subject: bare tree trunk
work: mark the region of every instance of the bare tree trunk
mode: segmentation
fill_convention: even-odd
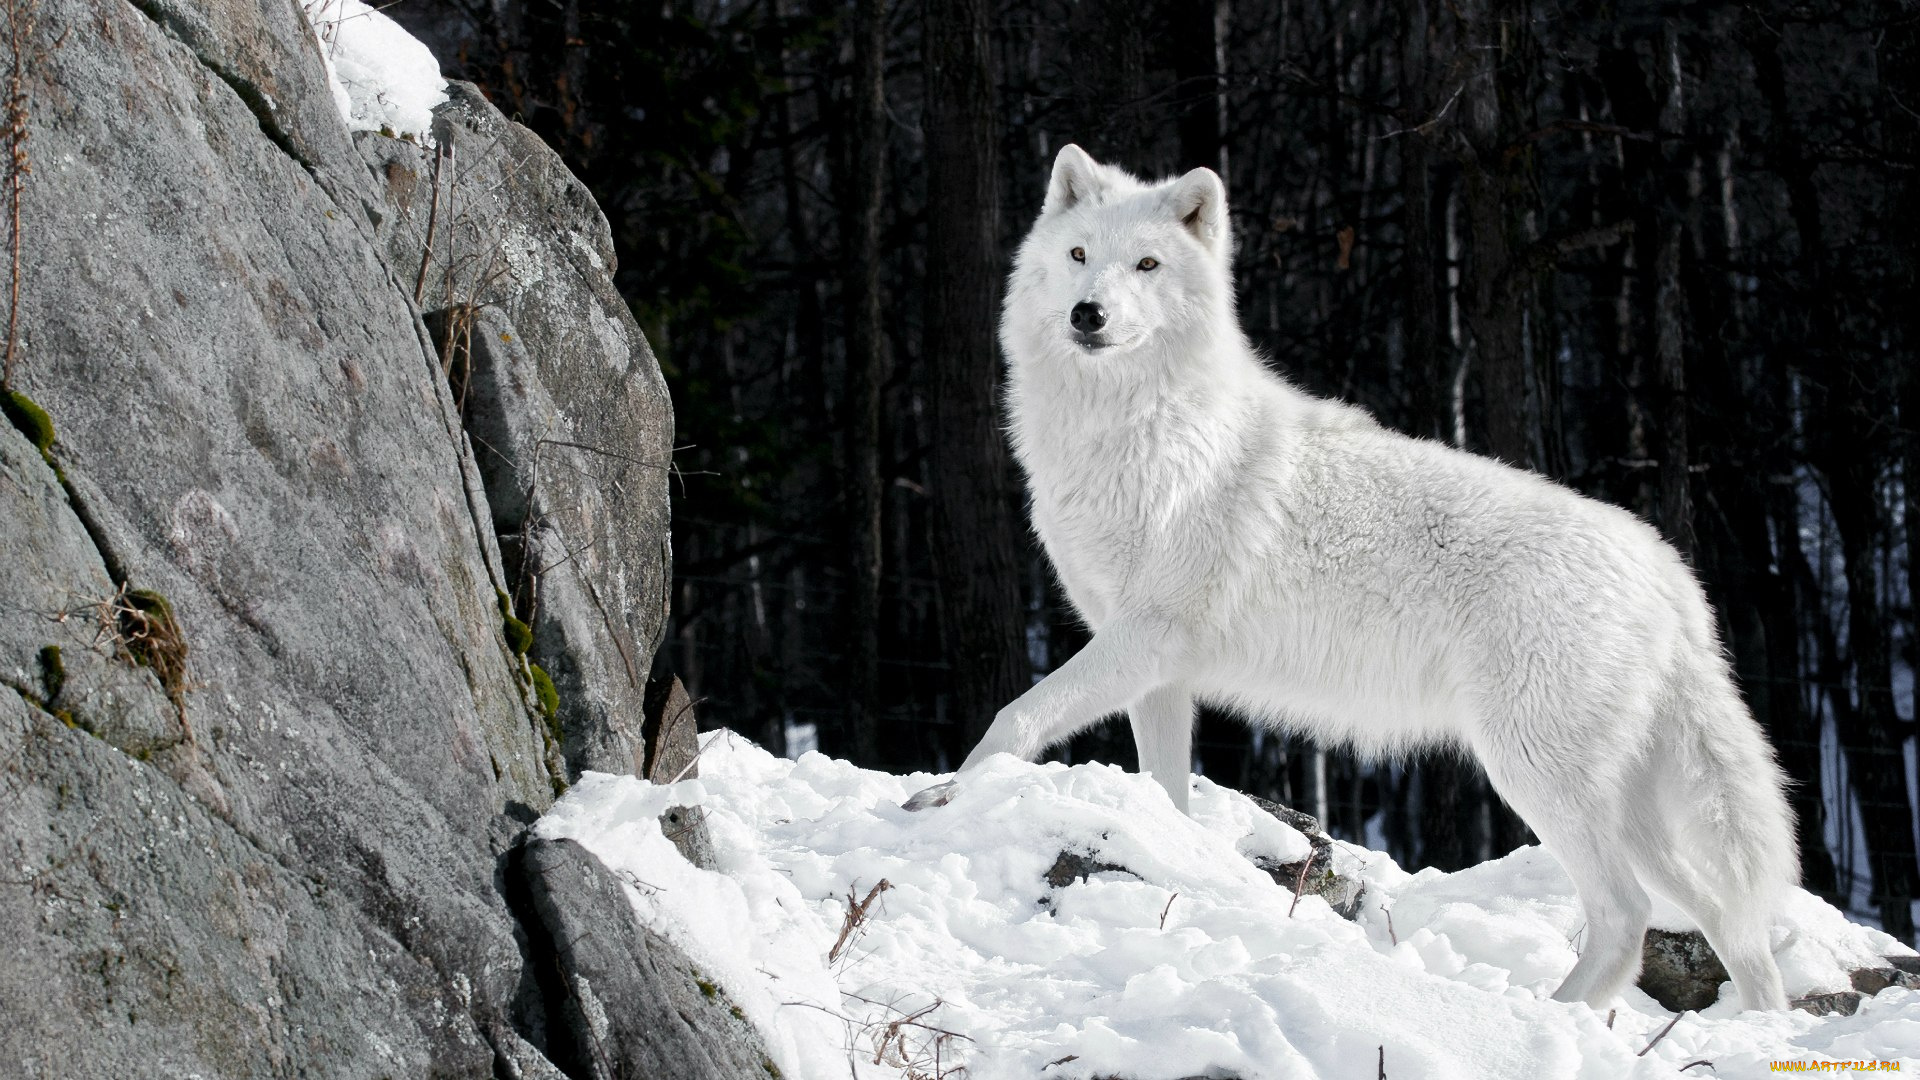
[[[1873,465],[1850,447],[1833,451],[1861,464],[1853,465],[1831,458],[1825,464],[1835,523],[1841,537],[1848,595],[1847,648],[1852,661],[1856,699],[1852,709],[1839,712],[1841,741],[1856,790],[1883,929],[1906,943],[1915,940],[1911,909],[1915,884],[1915,850],[1908,771],[1902,750],[1899,718],[1893,701],[1889,630],[1879,599],[1878,557],[1885,520],[1875,489]],[[1831,423],[1869,423],[1875,411],[1856,399],[1845,404],[1846,418],[1835,414]]]
[[[1806,669],[1799,612],[1820,610],[1824,601],[1805,587],[1798,569],[1808,564],[1800,539],[1802,509],[1794,483],[1792,463],[1778,462],[1772,473],[1766,511],[1780,549],[1774,557],[1783,578],[1772,593],[1763,594],[1769,669],[1777,680],[1769,687],[1773,736],[1794,783],[1789,790],[1789,801],[1795,812],[1804,887],[1831,902],[1844,904],[1832,858],[1825,841],[1825,780],[1820,748],[1822,722],[1809,708],[1802,680]],[[1777,400],[1786,424],[1786,373],[1778,370],[1769,378],[1779,389]],[[1762,558],[1771,554],[1767,535],[1757,537]]]
[[[1150,159],[1154,134],[1147,105],[1145,20],[1151,9],[1135,0],[1080,0],[1069,8],[1070,44],[1073,57],[1074,107],[1067,113],[1071,127],[1063,141],[1083,142],[1094,156],[1146,175],[1164,170],[1164,163]]]
[[[857,0],[855,26],[850,204],[845,211],[849,319],[844,423],[849,573],[848,630],[848,705],[851,733],[850,759],[868,766],[892,763],[880,736],[879,636],[882,564],[882,480],[880,472],[880,401],[886,366],[881,277],[881,211],[885,203],[886,120],[885,106],[886,0]]]
[[[1905,239],[1896,255],[1891,294],[1906,355],[1901,388],[1901,427],[1904,432],[1905,519],[1909,554],[1908,595],[1912,604],[1920,605],[1920,574],[1914,573],[1912,552],[1920,549],[1920,494],[1915,491],[1920,482],[1920,370],[1916,370],[1915,355],[1920,349],[1920,309],[1912,301],[1920,281],[1920,242],[1908,217],[1887,218],[1910,225],[1894,231]],[[1912,0],[1883,0],[1880,6],[1884,24],[1879,51],[1887,148],[1892,158],[1912,164],[1920,150],[1920,4]],[[1888,931],[1910,943],[1916,940],[1910,905],[1920,873],[1910,832],[1905,850],[1883,857],[1874,869],[1881,888],[1883,917]],[[1913,799],[1913,778],[1905,765],[1902,745],[1908,736],[1901,729],[1889,727],[1876,740],[1889,755],[1888,764],[1897,769],[1897,791],[1903,804]],[[1895,188],[1893,214],[1903,215],[1920,212],[1920,177],[1910,167]],[[1920,639],[1920,606],[1910,607],[1910,640]],[[1900,906],[1904,932],[1896,930],[1886,911],[1893,906]],[[1886,724],[1898,723],[1897,707],[1888,699]]]
[[[1896,191],[1896,203],[1888,220],[1908,223],[1896,232],[1905,239],[1896,254],[1889,309],[1897,310],[1905,357],[1900,396],[1901,427],[1905,433],[1903,460],[1906,539],[1908,552],[1909,642],[1920,640],[1920,528],[1920,356],[1920,305],[1912,301],[1920,292],[1920,237],[1911,226],[1920,210],[1920,173],[1909,167]],[[1891,157],[1910,164],[1920,160],[1920,3],[1915,0],[1882,0],[1883,32],[1879,51],[1882,91],[1888,105],[1880,111],[1887,125],[1886,145]],[[1920,699],[1912,715],[1920,720]]]
[[[1227,110],[1225,71],[1226,46],[1230,17],[1230,0],[1212,0],[1203,7],[1210,10],[1212,18],[1202,18],[1191,3],[1170,3],[1167,23],[1171,37],[1169,45],[1173,55],[1179,150],[1176,172],[1203,166],[1214,169],[1224,179],[1228,176],[1225,137]]]
[[[1533,148],[1525,139],[1539,54],[1531,33],[1529,0],[1484,0],[1470,14],[1465,34],[1469,48],[1481,60],[1463,94],[1464,126],[1471,153],[1465,155],[1464,193],[1471,252],[1466,269],[1466,313],[1480,374],[1487,449],[1496,456],[1526,469],[1537,465],[1526,375],[1526,311],[1532,302],[1532,281],[1518,260],[1528,241],[1537,201],[1532,179]]]
[[[924,358],[933,378],[929,492],[933,506],[933,538],[954,709],[959,729],[953,756],[984,734],[996,711],[1031,684],[1022,631],[1014,488],[998,419],[997,298],[999,283],[996,103],[989,71],[990,5],[984,0],[926,0],[923,42],[927,102],[925,112],[928,258]]]
[[[1685,189],[1683,161],[1667,160],[1665,193],[1655,265],[1654,349],[1662,408],[1662,447],[1660,463],[1660,526],[1665,537],[1691,559],[1697,548],[1689,480],[1688,403],[1684,341],[1685,300],[1680,270],[1684,228],[1683,209],[1690,195]],[[1661,34],[1656,76],[1664,91],[1660,130],[1678,132],[1686,130],[1684,82],[1678,33],[1670,19]],[[1681,149],[1680,154],[1690,156],[1693,151]]]
[[[1655,354],[1662,408],[1662,450],[1659,466],[1660,490],[1660,528],[1667,540],[1691,559],[1697,548],[1689,477],[1688,398],[1685,363],[1683,319],[1684,295],[1679,281],[1683,227],[1678,221],[1664,224],[1654,271],[1657,280],[1654,319]]]
[[[1404,247],[1403,270],[1407,278],[1405,324],[1406,377],[1409,381],[1410,430],[1413,435],[1446,439],[1451,430],[1451,347],[1444,334],[1445,313],[1442,308],[1441,283],[1445,271],[1444,249],[1439,242],[1434,214],[1434,135],[1421,127],[1433,120],[1435,73],[1426,3],[1415,2],[1404,5],[1399,74],[1404,120],[1413,128],[1400,136]]]

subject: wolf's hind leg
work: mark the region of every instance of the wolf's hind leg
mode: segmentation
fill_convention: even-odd
[[[1755,898],[1738,894],[1735,875],[1713,867],[1714,852],[1696,848],[1683,858],[1669,840],[1666,846],[1650,843],[1636,854],[1636,863],[1649,884],[1693,919],[1727,970],[1746,1010],[1784,1011],[1788,1005],[1782,978],[1771,951],[1769,903],[1754,903]],[[1712,878],[1702,878],[1702,870]]]
[[[1128,715],[1137,748],[1141,771],[1152,774],[1182,813],[1187,812],[1192,762],[1191,749],[1195,706],[1191,695],[1184,688],[1169,686],[1151,691],[1128,707]]]

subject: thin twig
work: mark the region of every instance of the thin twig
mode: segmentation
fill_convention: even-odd
[[[11,0],[7,5],[10,63],[5,104],[6,136],[9,146],[9,193],[10,246],[9,305],[4,357],[0,364],[0,389],[10,389],[16,361],[22,266],[22,198],[25,179],[32,170],[27,148],[29,109],[29,99],[26,88],[26,69],[31,37],[36,23],[33,0]]]
[[[563,440],[543,438],[537,441],[536,446],[557,446],[578,449],[612,458],[632,464],[664,471],[670,467],[670,463],[658,463],[592,445]],[[673,449],[686,449],[682,447]]]
[[[414,290],[414,301],[417,306],[423,303],[426,277],[432,258],[432,247],[436,231],[440,197],[440,175],[442,162],[450,151],[450,143],[448,147],[436,148],[432,176],[432,193],[423,252]]]
[[[447,145],[445,165],[448,172],[446,189],[449,220],[447,262],[444,285],[446,303],[452,304],[454,295],[454,267],[457,254],[456,236],[458,219],[455,213],[457,189],[459,175],[457,161],[457,147],[450,139]]]
[[[536,579],[572,561],[578,556],[598,544],[598,537],[585,542],[554,562],[541,567],[534,571],[532,575]]]
[[[678,782],[686,777],[692,769],[696,766],[706,747],[703,745],[698,747],[693,757],[672,779],[669,784]],[[704,702],[705,698],[690,700],[689,705],[690,709]]]
[[[1166,920],[1172,904],[1179,894],[1175,891],[1169,897],[1160,915],[1159,922],[1159,929],[1164,930]]]
[[[1312,861],[1312,850],[1303,858],[1294,893],[1293,900],[1289,907],[1288,918],[1292,917],[1302,894],[1308,870]]]
[[[682,720],[693,716],[693,702],[689,699],[671,716],[662,716],[660,725],[655,734],[655,767],[653,776],[647,778],[653,782],[658,783],[659,767],[664,758],[663,751],[668,744],[674,731],[678,728]],[[675,782],[695,763],[690,760],[676,777]],[[702,749],[696,744],[695,761]]]
[[[1547,124],[1523,135],[1505,150],[1510,154],[1523,144],[1538,142],[1554,134],[1572,132],[1604,135],[1639,142],[1654,142],[1663,137],[1663,133],[1636,130],[1619,125],[1572,119],[1560,119]]]
[[[590,575],[583,575],[581,579],[585,585],[590,598],[603,617],[603,621],[623,661],[631,688],[638,689],[643,685],[632,654],[632,647],[627,640],[627,636],[623,628],[617,626],[608,609],[600,597]]]
[[[1674,1017],[1660,1031],[1636,1056],[1644,1056],[1663,1038],[1669,1033],[1683,1014],[1676,1013]]]
[[[897,1004],[875,1000],[855,993],[843,992],[843,996],[866,1004],[900,1013],[900,1017],[887,1023],[887,1028],[913,1027],[941,1035],[965,1040],[970,1042],[974,1041],[969,1036],[930,1024],[919,1022],[923,1018],[945,1006],[944,1000],[937,998],[931,1003],[910,1013],[900,1008]]]
[[[1464,82],[1458,86],[1450,97],[1434,115],[1419,124],[1394,130],[1373,137],[1371,141],[1380,141],[1401,135],[1412,133],[1424,136],[1442,121],[1463,93],[1465,86]]]

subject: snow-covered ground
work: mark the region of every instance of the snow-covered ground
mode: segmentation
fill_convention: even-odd
[[[388,16],[360,0],[303,0],[302,6],[315,31],[335,101],[350,130],[383,131],[391,135],[411,135],[423,143],[429,140],[433,109],[446,100],[446,82],[431,51]]]
[[[1362,916],[1350,923],[1310,894],[1299,902],[1249,860],[1256,854],[1290,862],[1307,852],[1307,840],[1236,793],[1197,778],[1192,818],[1178,814],[1152,780],[1103,765],[1025,765],[1002,757],[969,779],[949,806],[909,814],[898,803],[937,778],[869,772],[815,753],[787,762],[725,731],[706,736],[699,780],[660,788],[632,778],[589,773],[535,827],[540,835],[578,839],[625,879],[637,917],[681,946],[759,1026],[785,1076],[807,1079],[927,1077],[1170,1080],[1183,1077],[1472,1078],[1758,1077],[1775,1061],[1892,1060],[1920,1069],[1920,993],[1890,988],[1847,1018],[1739,1013],[1730,988],[1704,1013],[1687,1013],[1655,1042],[1673,1016],[1636,989],[1622,997],[1615,1016],[1546,999],[1573,962],[1582,920],[1563,871],[1537,847],[1455,874],[1403,872],[1382,854],[1340,844],[1339,867],[1368,883]],[[1909,949],[1798,892],[1774,933],[1790,995],[1847,988],[1849,970]],[[703,804],[723,864],[716,874],[691,867],[661,833],[656,816],[668,804]],[[1064,849],[1123,867],[1053,890],[1043,876]],[[850,904],[889,882],[832,958]],[[1656,924],[1684,929],[1677,911],[1656,909]]]

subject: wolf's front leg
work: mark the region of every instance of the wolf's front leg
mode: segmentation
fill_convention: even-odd
[[[1178,685],[1166,685],[1153,690],[1128,706],[1128,714],[1135,740],[1141,771],[1152,775],[1168,794],[1175,806],[1183,813],[1188,812],[1192,762],[1192,745],[1194,718],[1194,699],[1187,689]]]
[[[1178,633],[1166,621],[1122,617],[1098,631],[1085,648],[997,714],[989,730],[960,767],[962,776],[995,753],[1010,753],[1027,760],[1105,716],[1119,711],[1167,681],[1169,670],[1182,649]],[[943,804],[952,797],[952,782],[919,792],[905,804],[909,810]]]

